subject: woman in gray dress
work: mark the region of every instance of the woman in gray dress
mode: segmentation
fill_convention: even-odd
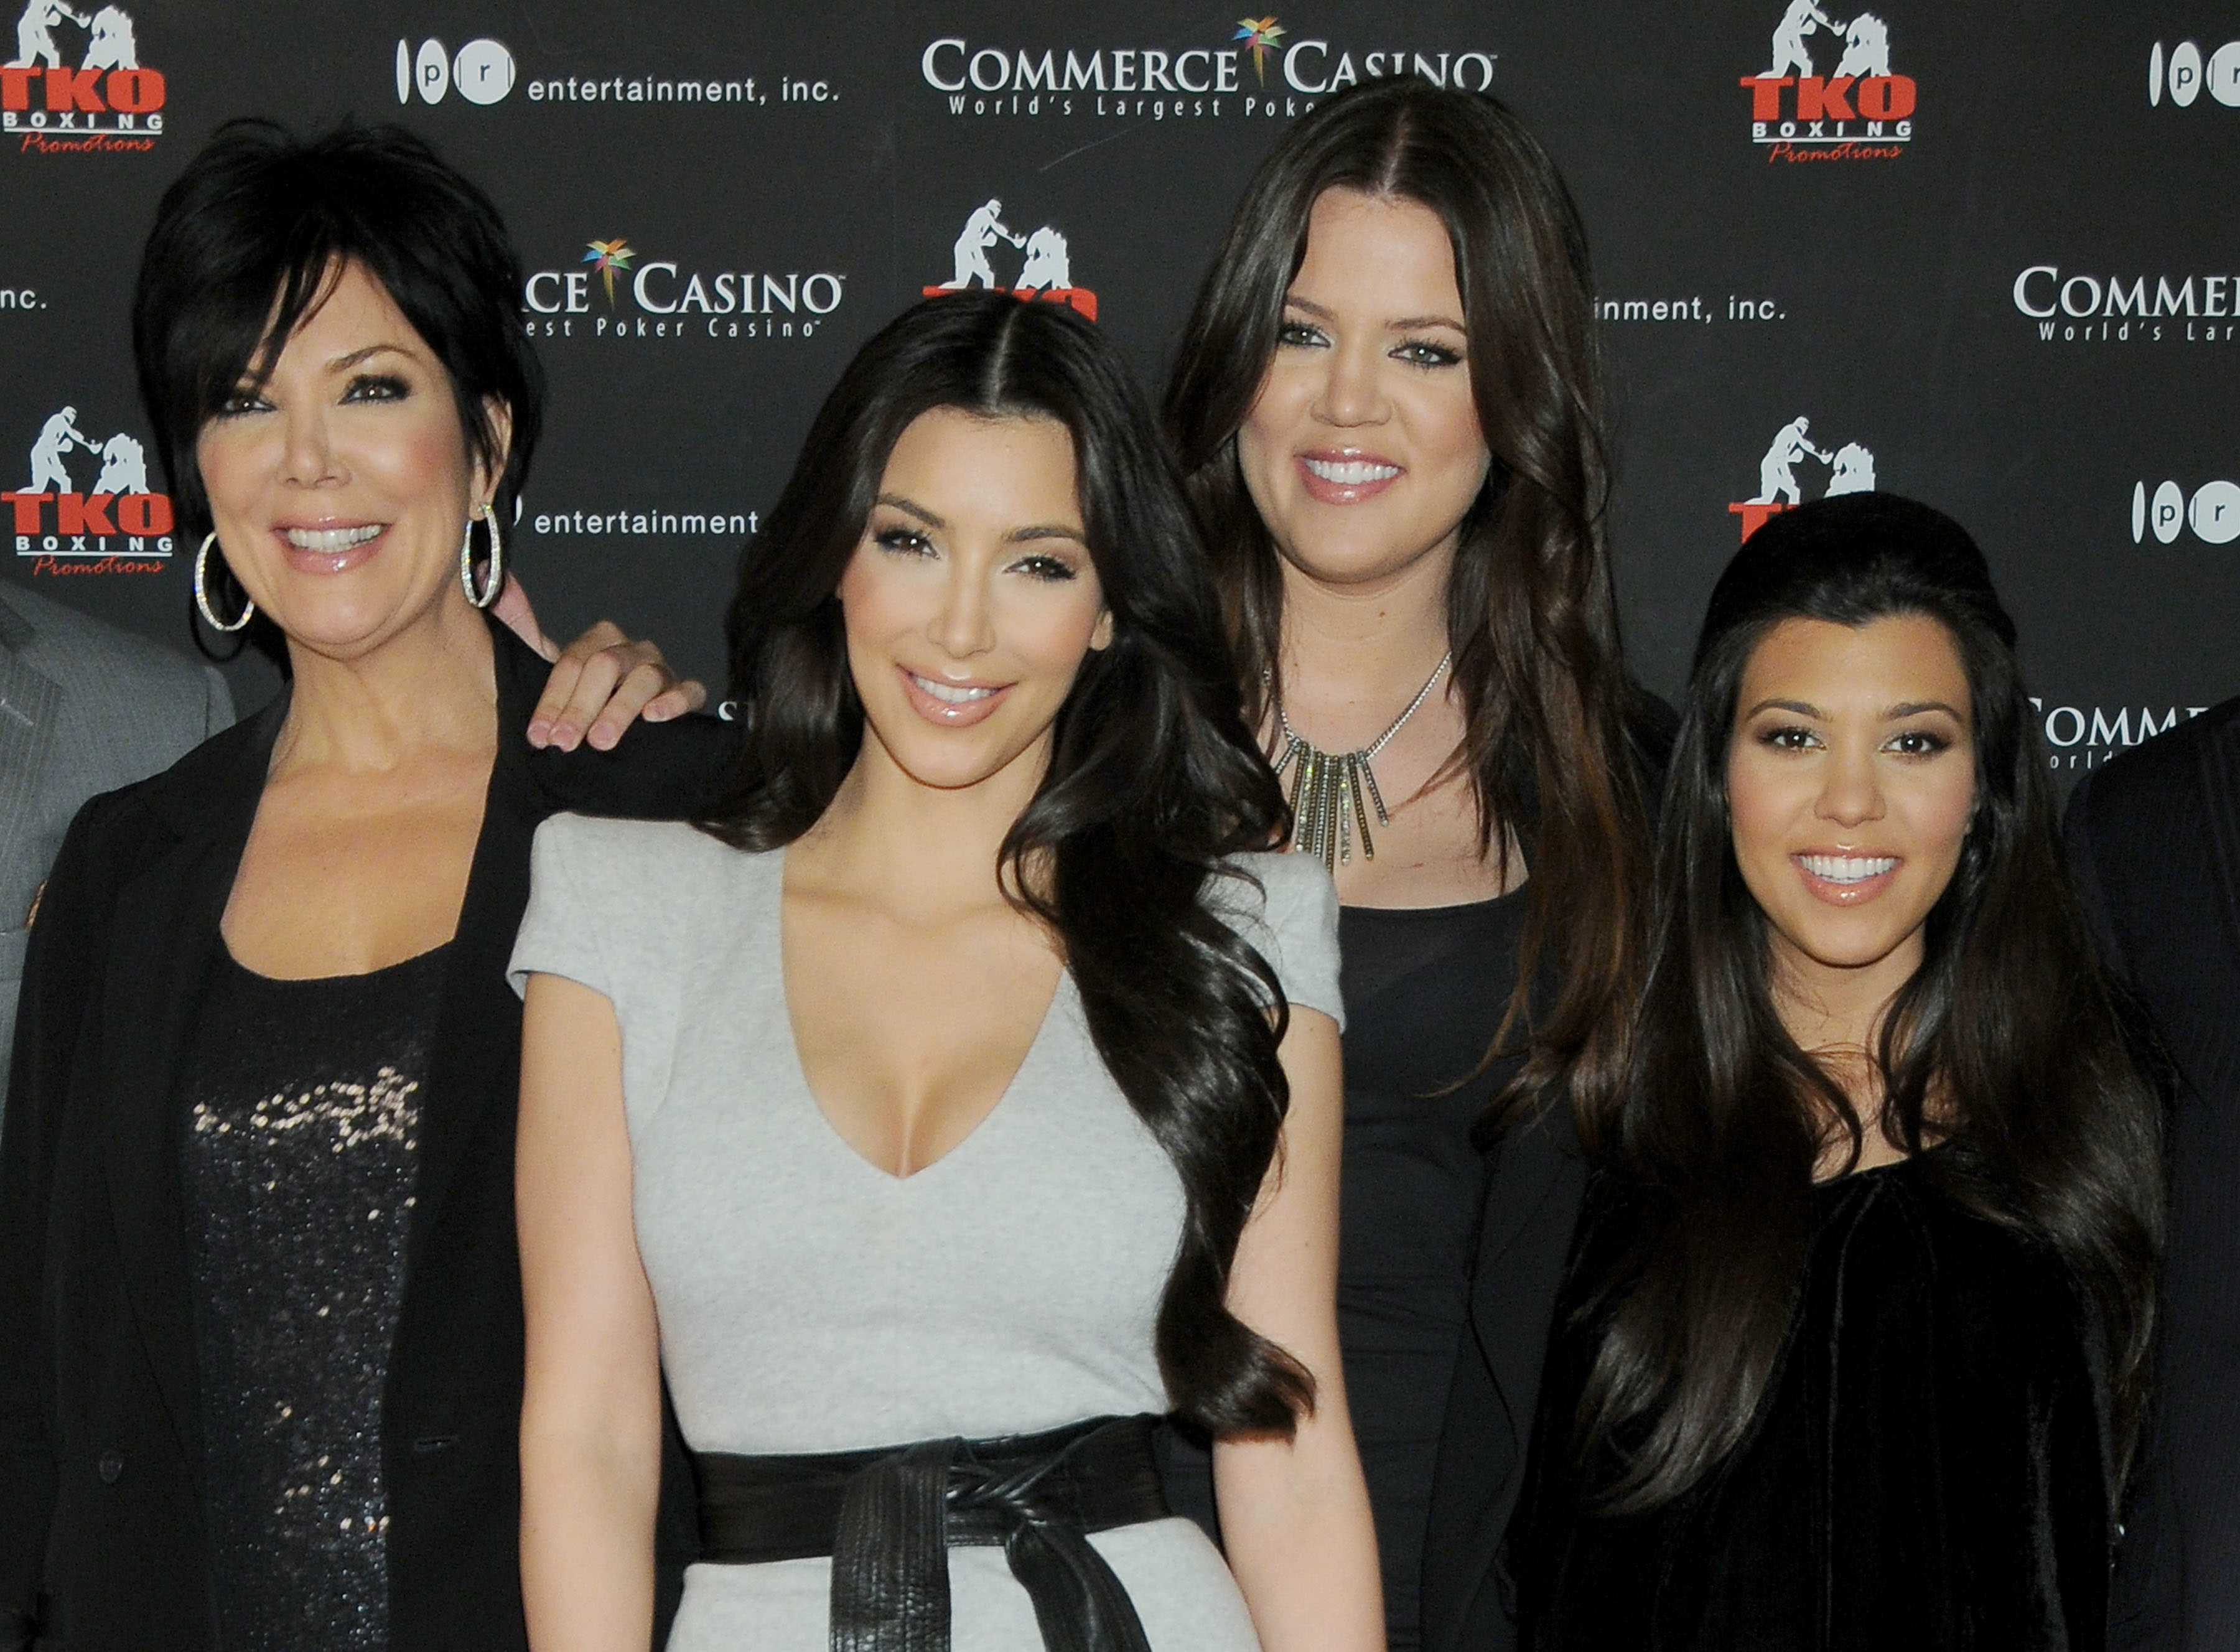
[[[670,1646],[1184,1649],[1200,1652],[1382,1645],[1374,1540],[1341,1382],[1334,1311],[1339,1089],[1335,894],[1317,860],[1266,853],[1284,818],[1281,797],[1240,716],[1207,566],[1150,413],[1100,335],[1057,308],[964,295],[921,304],[867,345],[825,405],[730,616],[744,754],[734,791],[703,829],[568,818],[543,831],[515,970],[528,1001],[518,1199],[530,1327],[523,1442],[523,1586],[538,1650],[647,1646],[663,1369],[699,1469],[705,1560],[691,1570]],[[1167,1515],[1150,1455],[1150,1415],[1176,1410],[1212,1432],[1229,1565],[1195,1525]]]

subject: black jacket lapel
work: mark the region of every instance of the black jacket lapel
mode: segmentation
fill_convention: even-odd
[[[197,749],[167,775],[150,799],[154,810],[178,836],[178,841],[121,889],[114,916],[102,1014],[105,1036],[104,1163],[125,1285],[150,1361],[190,1471],[200,1483],[201,1438],[192,1306],[177,1141],[179,1082],[186,1069],[188,1040],[209,972],[222,944],[219,926],[257,809],[274,737],[285,715],[286,695],[259,716]]]

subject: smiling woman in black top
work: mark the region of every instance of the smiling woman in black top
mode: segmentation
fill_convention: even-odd
[[[1586,236],[1562,179],[1531,132],[1497,101],[1410,78],[1374,81],[1327,100],[1285,131],[1249,184],[1186,327],[1166,399],[1167,421],[1205,520],[1240,661],[1247,710],[1293,791],[1297,849],[1327,859],[1339,889],[1347,1027],[1339,1312],[1346,1381],[1376,1516],[1391,1645],[1479,1648],[1507,1632],[1503,1599],[1485,1576],[1516,1490],[1555,1290],[1583,1182],[1570,1131],[1570,1077],[1601,1062],[1637,959],[1645,895],[1652,711],[1623,670],[1606,526],[1608,476]],[[1472,1142],[1472,1128],[1505,1096],[1490,1160]],[[1203,1474],[1176,1473],[1176,1500],[1204,1509]]]
[[[277,702],[152,779],[92,801],[74,823],[49,883],[30,943],[0,1161],[0,1645],[342,1651],[520,1646],[517,1438],[523,1349],[512,1176],[520,1011],[502,976],[526,897],[534,827],[555,809],[688,813],[722,763],[722,726],[701,718],[630,735],[616,751],[536,749],[527,731],[573,718],[603,747],[646,696],[628,687],[602,729],[558,691],[540,706],[547,662],[485,613],[504,583],[499,542],[537,435],[542,385],[517,319],[519,268],[490,202],[414,137],[390,128],[298,143],[260,123],[223,130],[166,196],[144,258],[135,311],[139,369],[182,517],[203,541],[196,583],[206,623],[270,623],[286,649],[291,683]]]
[[[1571,1649],[2092,1649],[2104,1644],[2113,1513],[2143,1405],[2161,1222],[2157,1107],[2069,888],[2009,620],[1975,543],[1950,520],[1912,501],[1863,494],[1804,505],[1757,531],[1720,579],[1697,652],[1659,836],[1656,935],[1628,1072],[1586,1112],[1597,1169],[1541,1406],[1527,1490],[1511,1539],[1527,1647]]]

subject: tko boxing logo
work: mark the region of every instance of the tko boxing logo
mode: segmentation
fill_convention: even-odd
[[[2011,298],[2016,310],[2034,323],[2039,341],[2084,343],[2230,343],[2240,339],[2240,274],[2171,276],[2166,274],[2120,276],[2066,271],[2057,264],[2043,263],[2023,268],[2012,283]]]
[[[1739,84],[1751,94],[1751,141],[1764,148],[1768,162],[1896,160],[1912,139],[1918,88],[1913,77],[1892,73],[1888,26],[1878,14],[1863,10],[1839,23],[1812,0],[1789,0],[1772,36],[1770,68],[1741,78]],[[1823,76],[1815,65],[1813,37],[1823,32],[1842,47],[1830,75]]]
[[[1810,419],[1801,414],[1780,429],[1760,460],[1760,491],[1750,500],[1730,503],[1730,513],[1741,517],[1741,539],[1746,541],[1770,516],[1803,502],[1803,489],[1797,476],[1797,466],[1809,460],[1828,469],[1828,477],[1817,497],[1875,490],[1877,485],[1874,453],[1857,442],[1848,442],[1832,450],[1824,450],[1810,441]]]
[[[495,104],[508,97],[517,82],[517,66],[511,52],[499,41],[483,37],[465,43],[454,57],[437,38],[425,39],[416,52],[407,39],[397,40],[395,58],[396,92],[399,104],[408,104],[416,93],[425,104],[440,103],[453,89],[466,101],[479,105]]]
[[[952,247],[953,273],[950,280],[922,289],[926,297],[978,287],[1014,294],[1023,300],[1042,300],[1066,303],[1093,322],[1098,315],[1097,293],[1073,283],[1068,240],[1055,226],[1045,224],[1023,236],[1002,223],[1003,203],[993,197],[972,210]],[[989,255],[999,243],[1018,250],[1023,257],[1017,275],[1007,286],[998,282]]]
[[[2050,769],[2057,771],[2088,769],[2205,711],[2206,706],[2166,706],[2159,712],[2150,706],[2117,707],[2112,714],[2101,705],[2048,704],[2043,699],[2033,696],[2030,702],[2042,720]]]
[[[843,301],[846,276],[839,272],[708,270],[687,267],[672,258],[644,258],[623,236],[590,240],[572,268],[541,270],[529,276],[524,287],[525,324],[530,336],[544,339],[763,341],[811,338]]]
[[[169,496],[150,490],[143,443],[123,431],[98,441],[79,428],[77,409],[67,405],[44,421],[30,450],[30,482],[18,491],[0,492],[0,505],[10,511],[17,555],[32,559],[33,575],[159,573],[172,553],[173,510]],[[95,472],[90,488],[81,489],[70,469],[74,455]]]
[[[129,13],[111,3],[83,14],[59,0],[28,0],[17,22],[17,56],[0,69],[0,131],[20,136],[19,153],[150,152],[163,130],[167,84],[162,71],[140,64],[136,28]],[[57,30],[70,37],[70,55]],[[77,55],[77,67],[70,67],[67,56]]]
[[[2161,105],[2166,92],[2170,103],[2180,110],[2191,107],[2204,90],[2217,103],[2230,108],[2240,108],[2240,40],[2228,42],[2204,59],[2201,48],[2191,40],[2180,43],[2165,56],[2163,43],[2154,42],[2150,53],[2148,96],[2150,107]]]
[[[1202,43],[1117,48],[990,43],[957,35],[933,39],[920,52],[921,77],[956,117],[1109,117],[1154,120],[1292,117],[1313,109],[1314,100],[1367,78],[1415,74],[1439,84],[1483,91],[1491,88],[1498,54],[1484,50],[1382,45],[1373,50],[1322,37],[1301,37],[1273,16],[1238,18],[1231,30]]]
[[[2228,480],[2210,481],[2189,496],[2177,482],[2165,479],[2150,495],[2144,482],[2135,483],[2130,512],[2131,537],[2135,544],[2143,543],[2149,532],[2161,544],[2171,544],[2188,529],[2203,543],[2225,545],[2240,537],[2240,485]]]

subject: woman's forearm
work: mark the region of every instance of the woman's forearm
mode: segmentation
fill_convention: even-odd
[[[660,1469],[657,1437],[652,1450],[552,1423],[543,1424],[525,1409],[522,1436],[523,1497],[521,1552],[523,1596],[532,1652],[647,1652],[651,1640],[654,1604],[654,1535]]]
[[[1227,1555],[1266,1652],[1382,1652],[1384,1626],[1375,1535],[1368,1498],[1347,1423],[1319,1416],[1303,1422],[1297,1438],[1225,1442],[1216,1447],[1217,1489]]]

